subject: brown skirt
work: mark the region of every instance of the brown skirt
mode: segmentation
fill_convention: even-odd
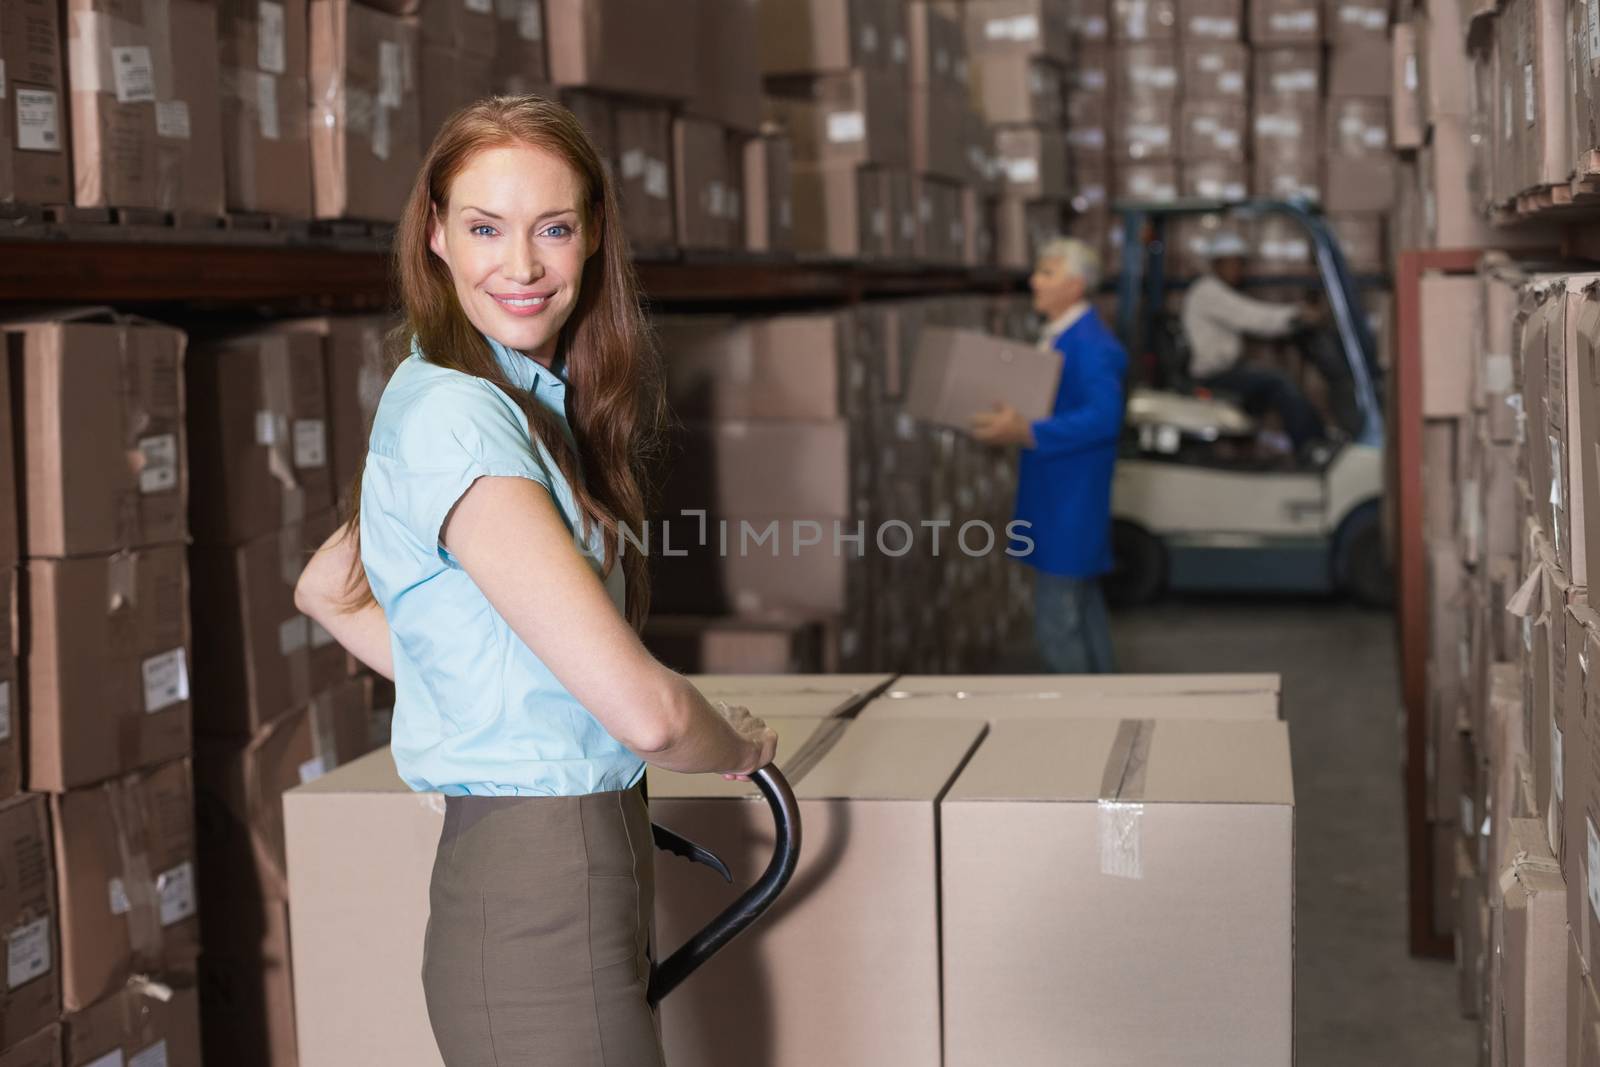
[[[572,797],[449,797],[432,877],[422,976],[431,1025],[446,1067],[663,1067],[658,1021],[646,1002],[653,893],[653,847],[647,806],[640,788]]]

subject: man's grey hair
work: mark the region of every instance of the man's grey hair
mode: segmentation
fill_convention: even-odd
[[[1041,262],[1052,259],[1059,259],[1069,272],[1083,280],[1088,291],[1093,292],[1098,288],[1101,280],[1101,261],[1098,252],[1090,245],[1079,239],[1062,236],[1055,236],[1044,242],[1038,250],[1036,259]]]

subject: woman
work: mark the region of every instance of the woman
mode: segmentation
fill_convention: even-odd
[[[651,658],[636,636],[649,602],[645,557],[618,534],[643,523],[642,462],[663,410],[613,190],[593,146],[568,110],[537,97],[487,99],[458,113],[441,130],[422,166],[396,233],[396,265],[405,321],[397,336],[409,351],[384,389],[349,522],[312,558],[297,586],[297,603],[355,655],[396,683],[393,753],[409,786],[446,794],[446,813],[432,878],[423,978],[431,1024],[448,1067],[660,1065],[657,1023],[645,1000],[652,893],[652,840],[641,786],[645,761],[676,771],[745,776],[774,758],[775,734],[743,709],[714,709],[689,683]]]

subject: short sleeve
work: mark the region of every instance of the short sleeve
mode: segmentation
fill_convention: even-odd
[[[544,456],[537,453],[520,409],[491,385],[479,382],[438,382],[426,390],[405,412],[391,441],[390,476],[397,516],[423,546],[437,546],[444,521],[468,488],[480,477],[522,477],[552,490],[552,478]]]

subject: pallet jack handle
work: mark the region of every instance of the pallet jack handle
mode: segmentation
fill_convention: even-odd
[[[684,945],[652,969],[646,994],[652,1009],[694,971],[765,912],[783,890],[796,870],[801,842],[801,827],[798,806],[789,783],[773,764],[768,764],[751,775],[772,811],[775,833],[775,853],[758,881]],[[714,855],[656,826],[657,845],[711,867],[731,880],[726,867]]]

